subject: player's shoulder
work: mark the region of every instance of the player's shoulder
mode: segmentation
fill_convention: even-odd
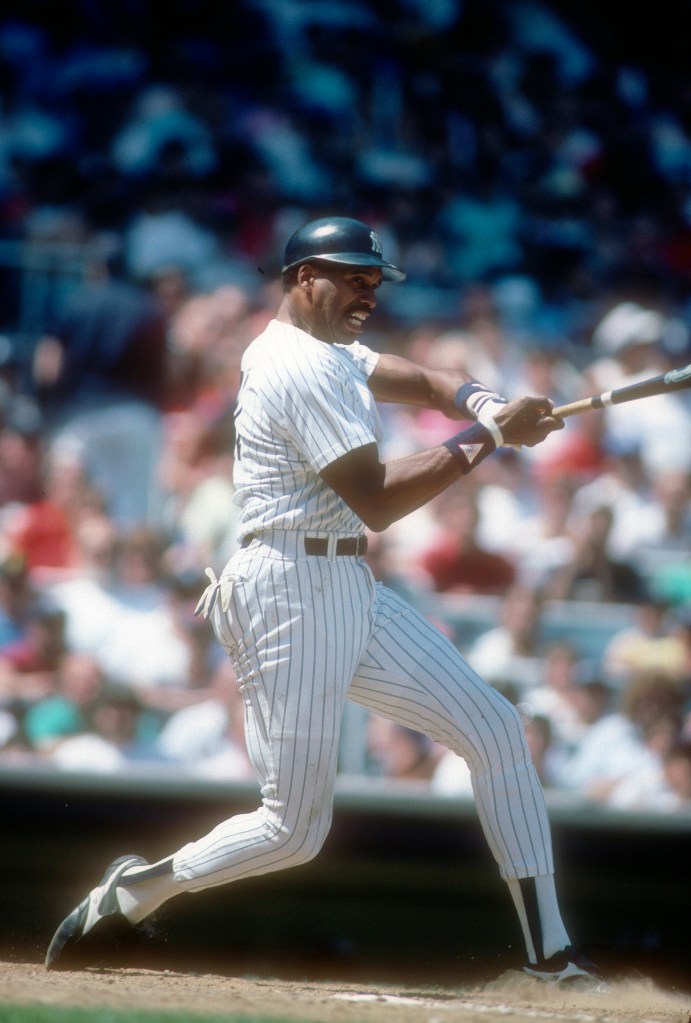
[[[308,381],[316,377],[342,374],[345,368],[342,350],[344,346],[331,345],[312,336],[294,325],[272,319],[261,334],[250,343],[243,354],[241,365],[243,373],[253,372],[268,380],[275,379],[285,383],[288,379]],[[363,361],[362,357],[357,357],[356,364]]]
[[[271,320],[263,332],[254,338],[243,351],[241,362],[241,369],[245,372],[265,366],[270,364],[272,350],[278,340],[277,336],[278,332],[275,328],[277,321]]]
[[[374,370],[380,358],[380,354],[357,340],[347,345],[335,345],[334,348],[339,352],[343,354],[356,369],[363,373],[365,377],[369,377]]]
[[[318,358],[323,345],[295,326],[274,319],[269,322],[262,333],[255,338],[245,349],[242,359],[242,370],[279,368],[291,362]]]

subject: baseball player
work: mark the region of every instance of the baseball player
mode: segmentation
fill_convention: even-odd
[[[377,532],[428,502],[504,444],[534,446],[563,423],[551,415],[552,401],[540,396],[508,401],[459,373],[433,371],[393,355],[376,353],[359,342],[383,282],[401,282],[406,274],[384,259],[377,234],[357,219],[334,217],[309,222],[287,243],[283,271],[283,297],[275,318],[244,352],[236,418],[237,445],[234,478],[240,510],[240,546],[218,578],[207,568],[210,581],[197,610],[209,619],[233,663],[244,702],[247,748],[261,785],[262,803],[256,811],[226,819],[209,833],[153,865],[132,854],[112,862],[101,881],[58,927],[45,958],[48,968],[75,968],[89,962],[89,949],[117,930],[139,924],[170,898],[307,862],[319,852],[330,828],[342,714],[346,699],[427,735],[467,760],[482,828],[515,905],[525,941],[528,974],[556,982],[597,975],[594,966],[573,948],[561,917],[555,889],[550,830],[543,797],[517,710],[474,672],[447,637],[390,589],[376,582],[364,558],[367,548],[365,527]],[[382,464],[378,402],[398,402],[442,410],[449,418],[477,420],[439,446]]]

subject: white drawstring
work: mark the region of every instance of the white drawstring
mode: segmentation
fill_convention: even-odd
[[[195,609],[195,615],[200,616],[205,619],[209,618],[220,592],[221,608],[225,614],[230,607],[234,578],[231,574],[222,574],[218,580],[212,568],[206,567],[205,573],[211,582],[204,591]]]

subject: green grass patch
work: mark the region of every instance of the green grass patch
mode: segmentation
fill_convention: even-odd
[[[122,1010],[100,1007],[87,1008],[81,1007],[66,1007],[46,1005],[0,1005],[0,1023],[276,1023],[276,1017],[229,1014],[200,1014],[185,1010],[158,1012],[126,1009]]]

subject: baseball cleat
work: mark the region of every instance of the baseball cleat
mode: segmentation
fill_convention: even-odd
[[[598,969],[588,958],[572,946],[569,946],[536,964],[529,963],[523,967],[523,972],[543,982],[553,984],[574,984],[578,982],[601,982],[602,978]]]
[[[110,950],[119,951],[131,943],[136,934],[136,930],[120,911],[116,891],[120,879],[128,868],[147,864],[146,860],[136,855],[127,855],[117,859],[110,864],[100,882],[72,912],[61,923],[53,936],[46,955],[45,963],[46,969],[61,970],[81,969],[94,963]]]

